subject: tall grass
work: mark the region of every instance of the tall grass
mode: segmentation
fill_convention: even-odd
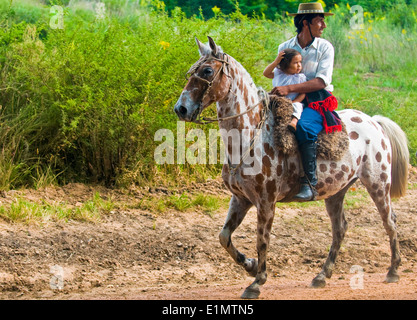
[[[71,6],[64,5],[64,29],[52,29],[49,23],[54,14],[49,12],[52,1],[45,4],[32,0],[9,1],[0,0],[0,84],[0,134],[2,147],[0,157],[0,189],[15,188],[22,185],[35,186],[48,179],[62,184],[69,181],[102,182],[112,185],[143,184],[175,184],[204,180],[218,175],[221,165],[156,165],[153,158],[154,150],[158,143],[154,141],[154,134],[158,129],[165,128],[176,132],[176,118],[172,108],[186,82],[183,75],[198,58],[194,36],[204,41],[209,34],[228,53],[241,62],[253,77],[256,84],[271,89],[271,81],[261,76],[263,68],[275,58],[278,45],[295,34],[290,20],[270,21],[258,17],[250,18],[242,14],[238,9],[229,15],[217,14],[213,19],[203,20],[200,12],[188,19],[179,7],[168,13],[161,1],[102,1],[107,5],[104,17],[98,17],[94,2],[71,1]],[[335,92],[341,102],[341,107],[353,107],[371,114],[379,113],[391,117],[406,131],[410,141],[410,152],[417,150],[417,133],[415,127],[416,101],[415,85],[416,53],[412,49],[417,37],[416,27],[405,29],[387,19],[368,17],[363,28],[358,34],[350,29],[347,8],[335,8],[336,16],[327,19],[329,26],[324,34],[335,46],[337,54],[334,76]],[[187,123],[187,129],[196,126]]]

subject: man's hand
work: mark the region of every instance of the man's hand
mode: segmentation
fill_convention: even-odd
[[[303,83],[284,86],[280,86],[276,87],[271,90],[270,94],[273,94],[281,96],[285,96],[291,93],[297,92],[298,93],[308,93],[320,90],[325,88],[326,86],[324,81],[320,78],[315,78],[313,79]]]
[[[270,93],[271,94],[281,96],[287,96],[290,92],[288,86],[280,86],[278,87],[274,87]]]

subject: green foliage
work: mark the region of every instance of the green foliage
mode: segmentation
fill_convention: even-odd
[[[353,1],[347,0],[302,0],[285,0],[281,1],[271,0],[226,0],[222,1],[214,0],[195,0],[191,1],[181,0],[166,0],[166,11],[170,12],[179,6],[189,18],[199,12],[199,16],[207,19],[216,16],[216,12],[220,9],[222,13],[228,15],[235,11],[236,3],[243,14],[251,16],[263,16],[268,19],[285,19],[288,13],[297,12],[298,6],[300,2],[321,2],[325,9],[333,11],[335,7],[344,8],[359,5],[366,11],[379,15],[389,13],[389,18],[391,22],[402,27],[415,27],[416,23],[415,17],[411,13],[412,11],[417,12],[417,0],[411,0],[388,1],[382,0],[357,0]],[[219,9],[213,10],[214,6]]]
[[[0,205],[0,218],[10,222],[18,223],[42,225],[46,224],[50,221],[64,221],[75,220],[89,222],[99,222],[103,214],[107,214],[114,208],[114,203],[108,200],[103,200],[97,191],[92,199],[87,201],[79,206],[74,207],[64,203],[51,203],[44,201],[40,203],[29,201],[19,198],[14,199],[9,205]]]
[[[9,189],[21,186],[39,187],[50,182],[63,183],[71,181],[92,182],[103,182],[110,185],[147,184],[175,184],[202,180],[218,175],[222,165],[155,165],[153,154],[158,142],[153,142],[156,130],[163,128],[176,132],[177,120],[172,108],[186,82],[184,74],[198,58],[194,36],[205,42],[208,34],[248,70],[257,85],[270,89],[271,81],[262,76],[263,69],[276,57],[278,44],[295,35],[292,20],[285,17],[285,12],[297,11],[298,1],[241,1],[238,6],[234,1],[216,2],[205,1],[203,6],[187,11],[194,2],[131,0],[122,1],[106,0],[102,18],[97,15],[97,3],[76,1],[50,1],[45,4],[32,0],[0,0],[0,124],[1,149],[0,154],[0,189]],[[352,16],[345,2],[327,2],[326,10],[332,10],[337,15],[327,19],[328,27],[324,34],[336,47],[336,68],[334,73],[335,95],[341,100],[341,107],[353,107],[371,114],[379,113],[390,117],[406,131],[410,141],[410,151],[414,154],[417,147],[417,135],[414,116],[416,112],[415,68],[416,54],[413,46],[417,39],[415,11],[416,1],[383,3],[377,1],[362,3],[366,13],[363,30],[352,30],[349,24]],[[64,29],[53,29],[49,23],[56,13],[50,11],[51,5],[64,5]],[[407,19],[399,19],[408,9]],[[197,126],[187,123],[187,130]],[[215,125],[203,128],[207,132]],[[214,113],[213,108],[206,113]]]

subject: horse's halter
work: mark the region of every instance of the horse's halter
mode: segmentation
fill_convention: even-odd
[[[187,82],[191,77],[197,78],[196,79],[207,83],[207,87],[201,99],[200,105],[196,112],[200,115],[202,111],[203,106],[203,102],[206,97],[209,93],[211,89],[213,84],[222,71],[224,73],[229,77],[228,72],[225,72],[225,65],[229,66],[228,58],[227,54],[223,53],[223,59],[218,58],[212,54],[209,56],[204,56],[199,59],[189,70],[186,74],[186,78]],[[211,81],[208,80],[197,75],[197,70],[205,63],[213,60],[218,61],[222,63],[221,67],[217,71]],[[222,119],[207,119],[203,118],[204,122],[197,119],[193,122],[200,124],[205,124],[205,122],[209,123],[220,120]],[[229,86],[229,93],[231,89],[231,85]]]
[[[204,82],[208,85],[204,93],[199,107],[196,111],[199,115],[198,119],[197,119],[192,122],[199,124],[207,124],[222,121],[234,119],[250,112],[253,110],[262,102],[264,103],[264,106],[268,106],[269,102],[268,96],[263,91],[263,98],[259,102],[252,106],[247,109],[246,111],[239,114],[228,117],[224,117],[215,119],[203,117],[199,118],[203,107],[203,101],[210,91],[214,82],[220,74],[222,72],[226,74],[226,76],[230,78],[229,72],[225,70],[225,65],[229,67],[228,54],[222,53],[223,57],[222,59],[218,58],[212,54],[209,56],[204,56],[199,59],[189,70],[186,74],[186,80],[188,81],[191,77],[195,77],[195,78]],[[222,63],[221,67],[217,71],[211,81],[208,80],[201,77],[196,74],[197,70],[205,63],[212,60],[218,61]],[[228,92],[231,92],[232,85],[231,83]],[[265,112],[262,113],[265,114]]]

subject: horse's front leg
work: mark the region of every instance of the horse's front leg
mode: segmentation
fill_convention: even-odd
[[[257,243],[258,261],[258,265],[256,277],[254,282],[248,287],[245,290],[241,297],[244,299],[255,299],[259,297],[260,293],[260,287],[266,282],[267,278],[266,265],[267,253],[269,245],[270,239],[270,234],[273,222],[274,216],[275,207],[275,203],[263,205],[258,209],[257,234]]]
[[[233,195],[230,202],[228,214],[224,225],[220,233],[219,238],[221,244],[235,261],[237,264],[242,265],[249,274],[255,277],[257,273],[257,259],[247,259],[244,254],[243,254],[236,249],[232,242],[231,237],[233,233],[241,223],[246,215],[247,211],[252,207],[252,203],[245,199],[238,198],[237,196]]]

